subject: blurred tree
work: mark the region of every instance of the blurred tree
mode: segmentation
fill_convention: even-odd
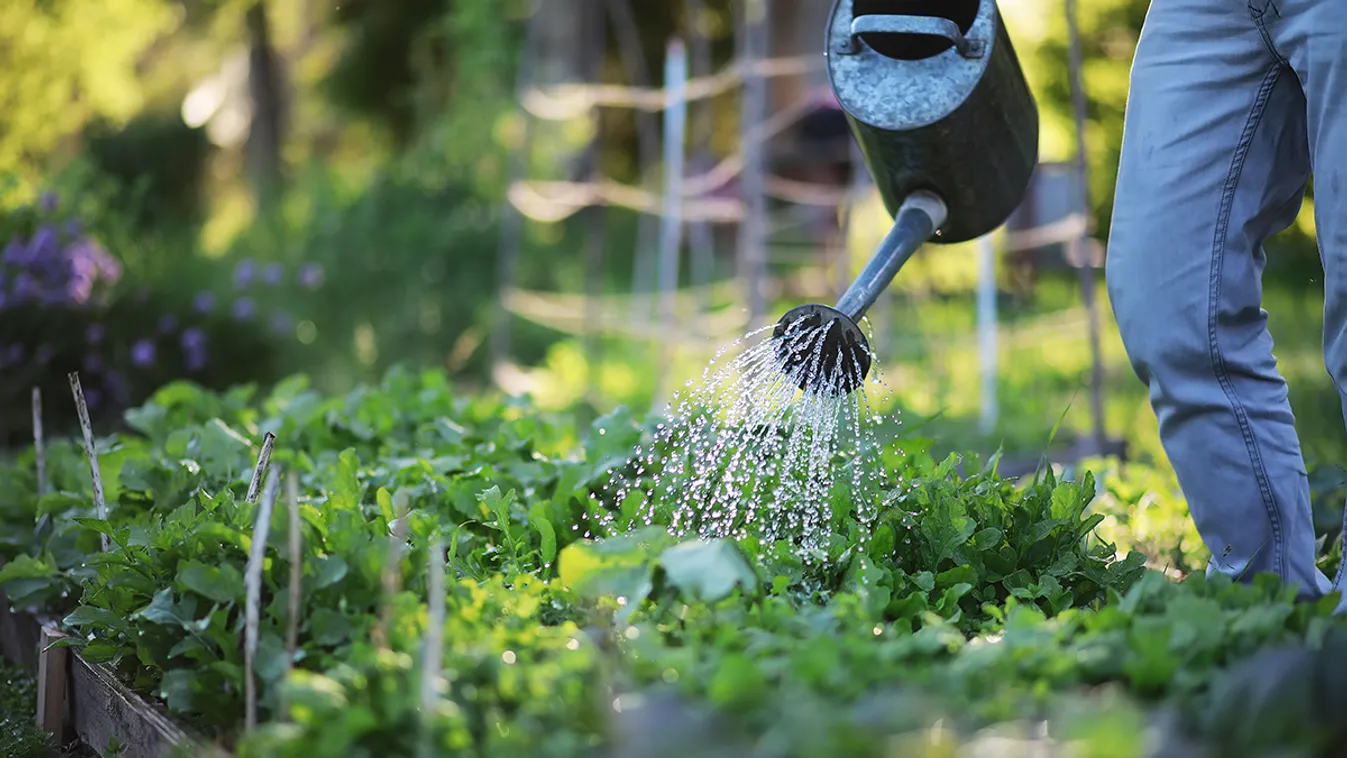
[[[66,146],[92,118],[100,117],[119,124],[134,116],[145,103],[137,66],[143,53],[163,34],[175,28],[180,18],[169,0],[67,0],[58,3],[39,0],[6,0],[0,3],[0,113],[4,114],[5,128],[0,130],[0,175],[18,179],[21,199],[32,196],[44,159]]]
[[[348,36],[342,54],[326,78],[325,87],[334,103],[387,129],[399,146],[406,146],[412,141],[417,123],[416,91],[420,83],[413,57],[417,38],[448,14],[454,4],[451,0],[348,0],[337,5],[331,12],[330,21]],[[447,65],[448,50],[436,45],[435,58]],[[498,3],[483,4],[484,11],[498,12]],[[451,41],[440,36],[439,43],[446,45]]]
[[[192,229],[203,220],[205,174],[212,147],[203,129],[186,126],[176,109],[151,109],[138,114],[122,127],[99,119],[85,130],[86,156],[92,165],[114,182],[120,191],[110,199],[112,204],[108,209],[119,213],[137,233]]]

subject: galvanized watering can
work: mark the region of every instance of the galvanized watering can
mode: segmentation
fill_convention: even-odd
[[[776,326],[777,353],[783,368],[804,390],[847,394],[862,383],[871,365],[869,346],[857,323],[902,266],[926,240],[948,245],[977,238],[998,228],[1020,204],[1038,160],[1039,114],[994,0],[835,0],[825,40],[830,82],[895,226],[836,307],[813,303],[790,310]]]

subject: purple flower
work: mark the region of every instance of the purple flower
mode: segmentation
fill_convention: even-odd
[[[83,230],[83,224],[77,219],[69,219],[64,226],[64,230],[69,237],[76,237],[80,235]]]
[[[255,305],[252,299],[247,297],[242,297],[235,301],[232,308],[232,315],[239,320],[246,320],[251,318],[255,312]]]
[[[198,293],[195,297],[193,302],[193,306],[196,311],[203,314],[208,314],[215,308],[215,297],[212,293],[203,291]]]
[[[39,200],[39,207],[42,213],[49,214],[55,211],[59,203],[59,198],[54,192],[48,191],[42,194]]]
[[[90,344],[99,344],[105,336],[106,331],[104,326],[98,323],[94,323],[87,327],[85,334],[86,341]]]
[[[178,321],[173,314],[163,314],[158,321],[158,331],[162,334],[170,334],[177,330]]]
[[[206,366],[206,335],[200,328],[191,327],[183,331],[179,342],[184,350],[187,369],[194,371],[200,370]]]
[[[25,270],[16,277],[13,293],[14,297],[16,303],[22,303],[30,299],[36,299],[40,294],[40,286],[37,280]]]
[[[139,368],[146,368],[154,363],[156,355],[155,343],[147,339],[141,339],[134,344],[131,351],[131,360],[133,365]]]
[[[234,272],[234,282],[237,289],[245,289],[252,281],[255,274],[256,264],[250,259],[243,259],[237,265]]]
[[[181,346],[186,350],[190,350],[204,347],[206,342],[206,335],[203,330],[197,327],[191,327],[183,331],[180,340]]]
[[[2,256],[0,254],[0,263],[19,264],[26,262],[24,259],[26,251],[22,242],[16,237],[10,240],[6,246]]]
[[[301,267],[299,271],[299,281],[304,288],[312,290],[318,288],[324,282],[324,275],[322,267],[318,264],[314,263],[309,263]]]
[[[263,279],[266,284],[270,286],[276,286],[282,281],[284,274],[284,268],[278,263],[270,263],[263,269]]]
[[[59,239],[56,231],[50,225],[42,225],[34,235],[29,244],[28,260],[33,261],[39,260],[49,255],[55,253],[59,250]]]

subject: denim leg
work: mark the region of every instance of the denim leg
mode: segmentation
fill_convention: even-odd
[[[1295,72],[1306,96],[1307,120],[1306,131],[1315,175],[1315,218],[1320,252],[1325,271],[1324,352],[1326,367],[1342,399],[1344,417],[1347,421],[1347,5],[1329,0],[1254,0],[1255,17],[1275,52],[1286,60]],[[1345,572],[1340,570],[1334,585],[1341,591]],[[1338,610],[1347,613],[1347,596]]]
[[[1106,270],[1110,300],[1132,368],[1148,388],[1164,448],[1176,472],[1198,530],[1214,557],[1208,570],[1246,579],[1268,571],[1297,586],[1303,598],[1318,597],[1331,589],[1331,581],[1316,568],[1308,482],[1285,383],[1278,371],[1262,302],[1263,241],[1293,222],[1302,200],[1309,169],[1304,96],[1293,72],[1272,50],[1245,4],[1236,0],[1152,0],[1133,63]]]

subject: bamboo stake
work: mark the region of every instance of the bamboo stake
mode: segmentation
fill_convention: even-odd
[[[405,491],[398,491],[393,498],[395,518],[389,540],[389,547],[382,576],[382,594],[379,620],[372,634],[375,644],[380,647],[388,646],[387,630],[391,622],[393,596],[398,590],[407,526],[405,517],[409,504],[409,497]]]
[[[436,686],[442,664],[443,633],[446,614],[445,561],[443,537],[438,534],[430,547],[428,588],[429,622],[424,644],[423,665],[420,694],[420,711],[422,723],[422,737],[418,755],[427,758],[434,754],[432,728],[435,708]]]
[[[245,696],[246,700],[245,731],[252,731],[256,726],[257,695],[254,673],[254,662],[258,641],[258,632],[262,571],[271,518],[278,487],[278,473],[272,470],[267,479],[254,527],[250,555],[245,574],[246,599],[245,612]]]
[[[246,502],[256,504],[262,483],[270,463],[275,437],[274,433],[266,432],[255,469],[246,497]]]
[[[93,487],[93,494],[98,519],[106,521],[107,511],[92,426],[88,411],[86,399],[80,383],[78,372],[70,372],[68,377],[77,410],[83,436],[84,445],[90,468]],[[101,536],[102,551],[107,552],[110,547],[108,535],[104,532]]]
[[[39,500],[46,495],[45,449],[41,407],[41,389],[35,385],[32,389],[32,421],[34,440],[36,479],[36,489]],[[43,513],[36,523],[36,531],[40,533],[50,521],[50,514]]]
[[[287,487],[286,499],[289,518],[289,554],[291,563],[286,641],[285,674],[288,674],[296,655],[300,609],[302,572],[301,529],[298,500],[299,491],[298,478],[294,471],[290,471],[286,477]],[[282,721],[287,720],[288,701],[282,693],[279,709]]]
[[[39,499],[46,494],[45,457],[42,415],[41,392],[40,388],[35,386],[32,390],[32,419],[36,462],[37,492]]]

